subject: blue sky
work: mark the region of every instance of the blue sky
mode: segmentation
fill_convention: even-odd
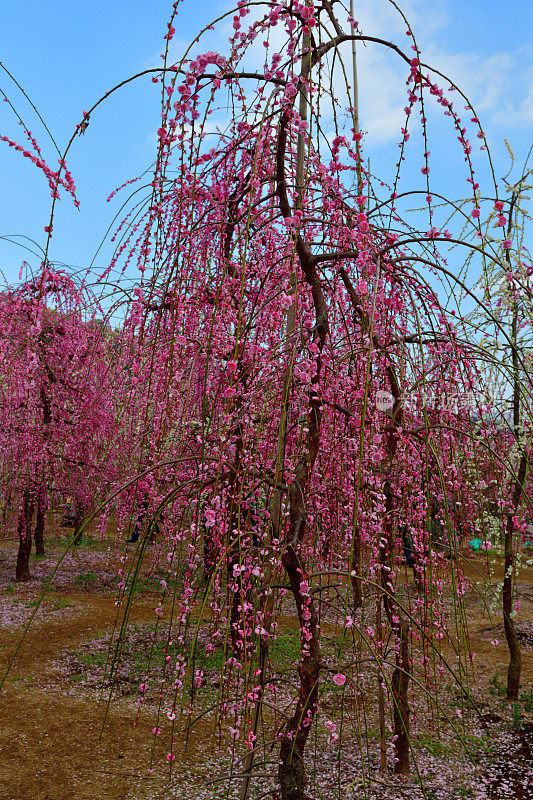
[[[160,0],[72,1],[29,0],[3,5],[0,38],[0,59],[30,96],[62,149],[80,120],[81,113],[118,82],[147,67],[157,66],[171,3]],[[490,143],[498,176],[506,173],[509,161],[502,140],[507,136],[520,162],[533,140],[533,45],[531,41],[533,14],[526,0],[498,3],[493,0],[474,0],[468,4],[457,0],[408,0],[404,7],[426,60],[455,79],[473,100]],[[66,197],[59,203],[50,257],[74,267],[88,266],[125,195],[105,203],[111,190],[148,168],[154,156],[154,132],[158,126],[158,87],[144,77],[112,96],[93,117],[85,135],[76,139],[69,159],[82,207],[77,212]],[[360,52],[361,128],[368,131],[365,148],[374,172],[389,178],[396,158],[398,133],[405,96],[405,74],[395,61],[368,47]],[[49,189],[40,171],[0,141],[0,164],[3,188],[0,199],[0,236],[28,236],[43,245],[50,204]],[[466,194],[464,162],[445,119],[432,117],[432,173],[442,190],[455,197]],[[401,39],[405,28],[385,0],[355,1],[356,15],[366,32]],[[176,52],[197,33],[200,27],[227,7],[226,3],[185,2],[178,16]],[[43,153],[52,166],[58,158],[34,112],[5,73],[1,73],[0,86],[43,147]],[[8,282],[16,281],[23,258],[36,266],[40,259],[5,240],[0,240],[0,268]],[[8,105],[0,104],[0,133],[21,140],[21,131]],[[481,185],[487,176],[483,154],[474,154]],[[224,36],[211,34],[205,49],[223,49]],[[407,165],[407,178],[419,185],[418,167]],[[95,263],[104,269],[110,251],[104,248]]]

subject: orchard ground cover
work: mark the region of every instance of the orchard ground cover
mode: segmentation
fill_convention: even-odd
[[[55,573],[8,677],[3,717],[1,782],[5,798],[33,797],[37,800],[97,797],[130,800],[238,797],[240,782],[230,777],[240,771],[227,752],[231,741],[210,710],[220,686],[221,648],[211,658],[198,660],[203,672],[195,714],[174,727],[159,705],[166,652],[174,659],[190,647],[190,641],[170,649],[156,632],[163,619],[155,613],[159,605],[159,579],[164,573],[157,543],[146,554],[116,672],[110,680],[108,667],[113,655],[112,633],[117,615],[119,573],[125,548],[111,535],[103,539],[90,534],[82,545],[72,549]],[[483,601],[491,597],[491,586],[501,581],[501,569],[495,568],[488,580],[485,556],[464,552],[464,568],[473,582],[465,597],[474,667],[469,690],[479,705],[484,722],[464,706],[456,686],[443,682],[440,689],[441,706],[456,720],[464,712],[464,739],[473,760],[469,761],[444,719],[418,719],[413,726],[413,757],[424,779],[425,793],[417,787],[416,774],[403,778],[378,771],[380,742],[375,680],[361,680],[355,691],[335,686],[324,699],[314,747],[316,775],[310,777],[316,798],[337,798],[339,787],[347,798],[420,798],[527,798],[532,755],[533,707],[533,639],[529,626],[533,613],[533,567],[524,564],[517,577],[517,596],[523,603],[516,623],[521,635],[524,657],[523,689],[519,703],[511,706],[504,700],[506,651],[500,626],[486,614]],[[57,539],[49,538],[47,557],[32,559],[32,581],[20,584],[12,580],[16,553],[12,543],[3,542],[1,552],[0,637],[5,660],[13,650],[52,570],[68,542],[63,530],[56,529]],[[280,634],[271,657],[273,672],[281,682],[291,680],[299,649],[298,619],[287,600],[280,616]],[[332,612],[323,621],[325,662],[338,644],[343,628]],[[272,763],[253,781],[254,796],[275,797]],[[327,725],[343,692],[344,726],[337,740]],[[171,735],[175,740],[176,759],[171,777],[165,759]],[[210,636],[211,614],[206,609],[199,636],[206,641]],[[342,767],[339,771],[338,748],[343,743]],[[364,741],[360,725],[365,716]],[[113,697],[105,714],[109,692]]]

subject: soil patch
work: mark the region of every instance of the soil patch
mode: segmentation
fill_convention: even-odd
[[[240,777],[226,777],[232,769],[227,736],[217,740],[214,723],[207,713],[187,734],[168,718],[166,705],[158,718],[157,679],[143,692],[138,691],[149,662],[158,603],[155,557],[141,575],[141,590],[135,595],[121,659],[111,683],[104,684],[110,639],[116,622],[121,565],[108,550],[96,551],[83,547],[63,562],[34,617],[0,696],[2,707],[0,800],[136,800],[203,800],[239,796]],[[484,710],[490,736],[474,715],[467,727],[475,763],[470,764],[455,741],[426,732],[423,726],[415,736],[416,753],[427,794],[420,789],[416,772],[406,779],[379,772],[376,734],[369,727],[362,743],[370,749],[366,775],[369,800],[420,799],[427,796],[440,800],[464,797],[526,800],[531,767],[531,726],[522,700],[519,708],[522,730],[512,732],[510,707],[501,698],[501,682],[488,683],[507,660],[503,641],[492,645],[495,627],[479,615],[469,634],[478,662],[475,693]],[[336,711],[335,696],[325,695],[315,756],[316,773],[310,776],[310,796],[316,799],[363,797],[361,743],[355,732],[348,727],[342,741],[342,773],[338,771],[339,755],[334,741],[328,743],[324,720]],[[53,551],[48,559],[32,562],[33,580],[21,586],[13,583],[14,550],[6,547],[0,573],[0,641],[2,669],[7,666],[58,554]],[[288,603],[280,620],[280,669],[286,682],[294,680],[296,620]],[[265,793],[275,783],[276,749],[266,754],[263,774],[254,781],[252,797]],[[525,646],[529,647],[531,605],[526,581],[523,606],[517,624]],[[334,617],[324,620],[325,663],[337,646],[338,629]],[[218,671],[203,663],[204,680],[216,692]],[[161,671],[151,669],[152,678],[161,678],[166,655],[158,650],[151,664],[161,664]],[[369,697],[375,690],[373,677],[361,679],[359,690]],[[442,697],[454,711],[458,706],[454,693],[443,688]],[[346,713],[358,714],[358,699],[346,697]],[[532,660],[524,659],[524,682],[530,678]],[[161,722],[162,735],[153,732]],[[233,776],[243,768],[234,764]],[[168,756],[173,760],[170,776]]]

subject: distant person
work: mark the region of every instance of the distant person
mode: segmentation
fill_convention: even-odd
[[[150,506],[150,501],[146,498],[138,505],[138,514],[134,529],[129,539],[126,540],[127,543],[135,543],[139,540],[144,520]],[[152,539],[159,531],[159,527],[156,521],[152,528]]]

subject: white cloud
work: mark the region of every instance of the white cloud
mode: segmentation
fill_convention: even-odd
[[[526,52],[526,48],[514,54],[501,52],[485,57],[477,53],[451,53],[443,51],[436,43],[430,43],[425,52],[426,60],[454,81],[469,98],[480,117],[482,124],[509,127],[531,122],[533,115],[533,67],[523,69],[532,58],[530,52]]]

